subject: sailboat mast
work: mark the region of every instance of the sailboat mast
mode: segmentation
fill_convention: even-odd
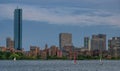
[[[74,64],[76,64],[76,52],[74,50]]]

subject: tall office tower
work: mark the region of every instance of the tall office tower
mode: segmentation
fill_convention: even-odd
[[[87,47],[89,51],[91,48],[90,42],[91,44],[90,39],[89,37],[84,37],[84,46],[86,49]]]
[[[22,9],[15,9],[14,14],[14,48],[17,50],[22,50]]]
[[[92,35],[91,44],[91,50],[103,50],[101,51],[106,50],[106,35],[104,34],[100,34],[96,35]]]
[[[6,40],[6,47],[9,48],[14,48],[14,42],[9,36]]]
[[[59,36],[59,41],[60,49],[61,49],[65,46],[72,46],[72,34],[68,33],[60,33]]]
[[[108,41],[108,45],[109,51],[112,53],[110,54],[117,57],[119,55],[120,57],[120,37],[112,37],[112,39],[109,39]]]

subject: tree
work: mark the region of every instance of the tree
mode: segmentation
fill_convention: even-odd
[[[20,56],[17,54],[14,53],[10,55],[9,59],[15,59],[13,58],[20,59]]]

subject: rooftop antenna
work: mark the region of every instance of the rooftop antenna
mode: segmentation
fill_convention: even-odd
[[[19,5],[20,1],[18,0],[17,1],[17,9],[19,9]]]

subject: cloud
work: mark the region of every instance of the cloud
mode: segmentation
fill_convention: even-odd
[[[82,7],[87,8],[102,9],[119,10],[120,8],[120,3],[119,5],[120,1],[120,0],[0,0],[0,4],[11,3],[22,4],[37,5],[44,7],[65,7],[63,6],[70,7],[81,7],[84,8]]]
[[[33,21],[42,22],[47,22],[49,24],[67,25],[75,25],[84,26],[101,25],[109,25],[120,26],[120,14],[116,12],[112,12],[106,11],[102,9],[93,9],[87,8],[71,7],[72,8],[68,7],[50,7],[52,8],[47,7],[43,7],[26,5],[22,5],[20,6],[23,10],[23,20]],[[14,10],[17,5],[15,4],[0,4],[0,19],[2,20],[6,19],[10,19],[13,20],[13,14]]]

